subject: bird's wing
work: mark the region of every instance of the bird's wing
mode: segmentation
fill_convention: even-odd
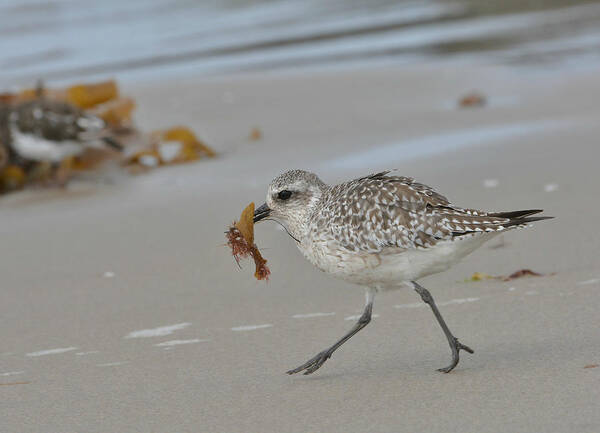
[[[475,233],[503,230],[511,219],[500,214],[491,214],[481,211],[457,207],[451,204],[448,199],[428,186],[417,182],[408,177],[388,175],[391,172],[382,172],[332,187],[331,196],[323,210],[328,214],[329,229],[335,240],[350,251],[381,252],[388,248],[411,249],[416,248],[429,248],[441,241]]]

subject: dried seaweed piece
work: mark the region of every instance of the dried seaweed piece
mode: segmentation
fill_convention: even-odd
[[[254,141],[259,140],[262,138],[262,131],[257,127],[253,127],[255,128],[252,128],[249,135],[249,139]]]
[[[503,281],[508,281],[526,276],[542,276],[545,274],[541,274],[533,271],[529,269],[522,269],[513,273],[506,277],[501,277]]]
[[[508,276],[494,276],[487,274],[479,272],[475,272],[471,277],[465,280],[466,282],[471,281],[481,281],[485,279],[496,279],[504,281],[511,281],[511,280],[527,276],[544,276],[545,274],[538,273],[533,271],[529,269],[522,269],[512,273]],[[554,275],[553,273],[548,275]]]
[[[191,130],[185,127],[180,126],[165,130],[155,131],[148,135],[142,136],[137,150],[129,153],[124,162],[124,164],[134,168],[147,167],[153,167],[159,165],[166,165],[191,162],[199,159],[203,157],[212,157],[216,155],[214,151],[195,136]],[[151,160],[152,164],[144,163]]]
[[[22,102],[42,97],[49,99],[68,102],[82,109],[88,109],[118,98],[119,93],[116,81],[109,81],[101,82],[90,84],[82,84],[74,85],[65,89],[50,89],[44,86],[43,82],[39,82],[37,88],[33,88],[25,89],[16,94],[6,93],[2,94],[0,99],[8,103]]]
[[[0,173],[0,191],[10,191],[15,190],[21,188],[24,184],[26,179],[24,170],[20,167],[16,165],[6,165]]]
[[[151,168],[155,167],[159,165],[161,161],[160,156],[157,150],[153,147],[148,149],[142,149],[132,154],[126,159],[125,164],[126,165],[134,167],[138,166],[140,167]]]
[[[105,121],[107,125],[113,129],[130,128],[132,123],[132,113],[135,108],[135,101],[130,98],[120,98],[118,99],[112,100],[94,107],[93,113]]]
[[[66,91],[66,97],[67,101],[81,108],[85,109],[90,108],[102,103],[118,98],[118,88],[116,82],[112,81],[109,81],[92,84],[84,84],[71,86]]]
[[[270,271],[266,264],[267,260],[263,258],[254,241],[254,234],[253,230],[254,224],[253,220],[254,214],[254,203],[252,202],[243,210],[239,221],[230,226],[226,234],[227,239],[233,255],[238,265],[240,258],[252,257],[255,263],[255,278],[259,280],[268,280]]]
[[[0,104],[10,104],[14,102],[17,98],[17,94],[6,92],[2,92],[4,93],[0,93]]]
[[[240,216],[240,220],[235,225],[249,245],[254,245],[254,223],[253,221],[255,206],[252,201],[242,212]]]
[[[498,278],[491,275],[485,273],[479,272],[475,272],[471,277],[464,281],[480,281],[486,279],[491,279]]]
[[[257,280],[268,280],[270,274],[270,270],[266,264],[267,260],[262,257],[258,249],[254,245],[252,255],[255,262],[255,273],[254,275]]]
[[[462,97],[459,101],[459,106],[464,108],[473,107],[478,107],[486,105],[486,100],[485,96],[477,92],[473,92],[466,95]]]
[[[178,162],[187,161],[192,154],[194,159],[197,159],[202,156],[213,157],[216,155],[215,151],[200,140],[195,135],[189,128],[178,126],[179,127],[174,127],[162,133],[162,140],[167,141],[177,141],[183,144],[181,155],[183,160]]]
[[[117,150],[110,148],[88,148],[83,154],[74,157],[72,169],[75,171],[84,171],[96,169],[106,162],[116,158],[120,155]]]

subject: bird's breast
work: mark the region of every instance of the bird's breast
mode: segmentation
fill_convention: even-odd
[[[382,263],[379,254],[352,252],[341,246],[334,240],[328,239],[306,239],[298,244],[299,249],[307,259],[310,262],[320,270],[333,276],[339,278],[358,284],[364,284],[372,278],[369,274],[381,266]]]
[[[351,283],[383,289],[392,289],[404,286],[405,282],[414,280],[446,270],[455,264],[462,258],[477,248],[486,240],[491,238],[493,234],[483,234],[465,239],[443,242],[429,248],[413,248],[409,249],[395,248],[387,248],[379,252],[350,251],[337,243],[334,239],[324,238],[305,238],[298,245],[299,249],[310,262],[322,271]]]

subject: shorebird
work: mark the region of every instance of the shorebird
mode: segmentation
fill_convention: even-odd
[[[501,232],[527,226],[532,222],[552,218],[544,216],[530,216],[543,211],[536,209],[502,212],[489,212],[455,206],[448,199],[431,188],[408,177],[394,175],[391,171],[384,171],[332,186],[327,185],[312,173],[300,170],[290,170],[276,177],[269,185],[266,200],[254,213],[254,222],[271,219],[281,223],[306,258],[319,269],[333,276],[366,288],[366,303],[363,313],[350,331],[334,344],[298,367],[287,372],[311,374],[321,367],[336,350],[370,322],[375,295],[380,292],[409,287],[415,290],[430,308],[447,338],[452,354],[451,364],[438,370],[447,374],[458,365],[460,349],[473,354],[472,349],[460,342],[448,328],[430,292],[416,281],[420,278],[447,270],[461,259]]]
[[[19,157],[28,161],[59,163],[69,157],[79,155],[88,147],[99,147],[108,145],[117,150],[122,150],[122,146],[110,136],[102,119],[86,113],[73,105],[64,102],[48,99],[41,96],[32,100],[18,103],[13,106],[5,106],[0,109],[0,136],[4,137],[5,145]]]

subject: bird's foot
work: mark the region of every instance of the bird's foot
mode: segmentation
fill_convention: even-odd
[[[314,372],[322,366],[331,356],[332,352],[326,350],[321,352],[300,366],[294,369],[285,372],[290,375],[304,371],[304,375],[310,374]]]
[[[444,373],[448,373],[454,369],[457,365],[459,361],[459,351],[464,350],[469,353],[472,354],[475,352],[469,347],[460,343],[456,337],[454,337],[453,342],[455,344],[451,344],[452,356],[452,361],[450,365],[444,368],[436,370]]]

